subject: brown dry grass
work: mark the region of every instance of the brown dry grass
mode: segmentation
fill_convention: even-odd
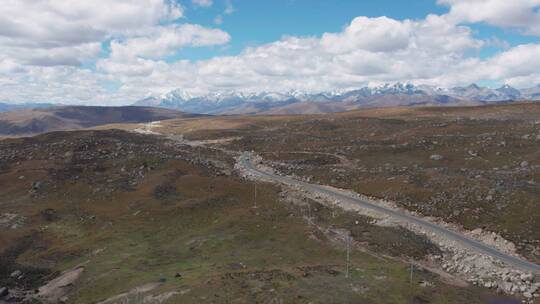
[[[0,142],[3,153],[28,151],[32,153],[15,153],[14,159],[0,161],[0,213],[11,212],[27,217],[23,228],[5,230],[0,236],[0,251],[2,261],[6,260],[6,253],[24,239],[32,239],[28,246],[9,256],[16,259],[1,274],[3,278],[15,267],[36,267],[46,272],[67,269],[86,261],[84,274],[68,294],[70,303],[87,303],[99,301],[161,279],[163,283],[150,293],[156,294],[174,291],[182,292],[171,299],[171,303],[230,302],[246,303],[280,301],[290,303],[327,302],[401,303],[415,301],[438,303],[481,303],[496,296],[487,291],[472,287],[459,288],[449,285],[430,272],[417,270],[413,286],[408,282],[408,265],[391,259],[377,258],[357,251],[353,252],[351,280],[343,277],[344,248],[331,242],[301,219],[306,210],[278,201],[278,189],[271,185],[259,184],[257,209],[253,209],[253,184],[231,176],[217,176],[212,170],[193,161],[196,152],[186,147],[175,149],[156,137],[130,134],[118,131],[53,133],[34,138],[9,140]],[[387,228],[368,227],[363,221],[361,226],[355,226],[357,238],[368,237],[363,229],[368,229],[374,246],[384,253],[399,249],[392,244],[399,242],[400,232]],[[341,214],[338,218],[328,217],[330,211],[320,206],[314,214],[320,224],[351,226],[358,217],[350,214]],[[136,186],[125,188],[126,175],[140,171],[145,174]],[[422,279],[436,283],[434,288],[424,288],[417,285]],[[32,183],[38,180],[44,182],[38,190],[31,191]],[[418,242],[417,236],[410,234],[408,245]],[[203,158],[220,157],[214,153],[209,154],[203,149]],[[42,274],[33,284],[50,277]],[[378,233],[384,233],[385,238],[377,238]],[[174,277],[178,271],[183,278]]]
[[[190,139],[203,140],[236,137],[241,139],[226,144],[227,148],[239,151],[252,150],[264,154],[266,159],[284,163],[276,167],[282,171],[312,177],[318,182],[351,189],[361,193],[394,200],[404,207],[430,215],[438,216],[471,229],[484,228],[497,232],[516,243],[521,253],[533,260],[540,261],[540,217],[538,196],[540,192],[540,141],[534,139],[540,135],[540,103],[517,103],[474,107],[383,108],[324,115],[210,117],[200,120],[172,120],[163,122],[164,128],[157,130],[164,133],[181,134]],[[318,153],[337,155],[347,160],[347,166],[327,159]],[[444,155],[444,160],[436,162],[429,159],[432,154]],[[530,165],[523,170],[520,166],[526,160]],[[299,151],[315,153],[291,154]]]

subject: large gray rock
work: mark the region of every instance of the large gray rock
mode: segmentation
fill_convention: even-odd
[[[524,273],[520,275],[520,279],[525,282],[526,281],[532,281],[534,279],[534,275],[531,273]]]
[[[0,298],[4,297],[4,296],[8,295],[9,291],[7,287],[0,287]]]
[[[41,188],[42,184],[42,182],[40,181],[36,181],[32,183],[32,189],[35,190],[39,190]]]
[[[22,272],[19,270],[15,270],[15,271],[11,273],[10,277],[13,278],[18,278],[21,274],[22,276]]]
[[[435,155],[431,155],[430,158],[431,160],[438,161],[442,160],[445,158],[442,155],[434,154]]]

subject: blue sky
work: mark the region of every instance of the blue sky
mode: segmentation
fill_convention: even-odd
[[[396,19],[417,18],[422,18],[426,15],[436,10],[444,11],[432,1],[420,0],[411,5],[410,1],[365,1],[343,0],[338,2],[321,0],[285,0],[263,1],[243,1],[234,1],[234,13],[225,17],[221,28],[230,33],[233,38],[231,44],[230,53],[238,53],[245,47],[279,40],[284,35],[306,36],[315,35],[320,35],[325,32],[338,32],[357,16],[367,16],[371,17],[388,16]],[[210,26],[214,25],[216,15],[221,14],[224,9],[225,1],[218,0],[212,9],[194,9],[186,12],[186,21],[200,23]]]
[[[423,19],[429,14],[448,14],[449,8],[443,5],[438,5],[434,0],[417,0],[413,1],[399,0],[381,0],[377,1],[359,0],[342,0],[338,1],[318,0],[281,0],[265,1],[239,0],[232,2],[234,6],[234,13],[224,16],[223,12],[230,1],[222,0],[216,0],[211,8],[202,8],[194,5],[189,1],[180,1],[187,9],[184,21],[212,26],[216,26],[215,19],[218,15],[223,15],[223,21],[220,27],[232,36],[231,43],[226,47],[202,49],[186,49],[179,52],[175,59],[182,58],[193,60],[205,59],[217,55],[237,55],[247,46],[254,46],[279,40],[283,35],[306,36],[317,36],[327,32],[338,32],[346,26],[357,16],[379,17],[384,16],[399,20],[410,19]],[[514,29],[504,29],[483,23],[468,24],[474,31],[474,36],[480,39],[490,39],[495,37],[507,42],[509,46],[515,46],[521,44],[539,42],[538,36],[521,35],[519,31]],[[484,47],[479,54],[484,58],[490,56],[499,51],[500,47]]]
[[[163,94],[175,89],[194,95],[233,90],[246,92],[299,90],[314,92],[352,89],[368,85],[401,82],[447,87],[476,83],[494,87],[506,84],[521,88],[534,86],[540,83],[540,0],[415,0],[411,1],[319,0],[97,0],[89,1],[43,0],[38,3],[32,0],[20,0],[3,6],[0,36],[0,101],[15,102],[48,102],[94,104],[128,104],[146,96]]]

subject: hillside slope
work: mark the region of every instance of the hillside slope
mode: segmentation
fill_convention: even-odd
[[[53,131],[79,129],[114,123],[136,123],[178,118],[193,117],[197,115],[187,114],[174,110],[146,107],[137,107],[131,106],[119,107],[77,106],[66,106],[64,107],[58,107],[42,109],[32,109],[10,112],[0,113],[0,135],[8,136],[29,135]]]
[[[52,105],[54,104],[42,103],[28,103],[18,104],[4,103],[0,102],[0,112],[4,112],[22,110],[27,109],[42,108],[46,108],[54,106]]]
[[[231,174],[234,160],[221,150],[205,146],[193,147],[151,135],[142,135],[116,130],[55,132],[38,136],[0,141],[0,229],[0,286],[8,289],[9,303],[340,303],[484,303],[506,298],[490,290],[464,284],[420,267],[414,269],[414,278],[410,279],[409,257],[422,260],[439,251],[424,237],[397,228],[372,225],[372,218],[327,207],[313,200],[285,199],[281,189],[269,184],[257,183],[257,208],[253,208],[255,184]],[[346,276],[346,245],[339,237],[349,229],[354,240],[350,253],[350,275]],[[309,223],[305,216],[309,212]]]
[[[470,230],[483,229],[496,232],[516,244],[518,252],[532,261],[540,262],[540,238],[538,204],[540,164],[540,103],[532,102],[468,107],[404,107],[367,109],[333,114],[311,115],[225,116],[204,118],[197,121],[167,121],[154,131],[166,134],[182,134],[185,138],[199,142],[228,140],[225,148],[236,151],[253,151],[269,161],[268,165],[285,174],[304,177],[310,181],[394,201],[400,206],[421,214],[439,217]]]

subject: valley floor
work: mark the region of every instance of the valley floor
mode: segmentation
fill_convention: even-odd
[[[458,119],[455,113],[445,120],[432,113],[418,120],[409,113],[376,114],[368,112],[360,114],[350,113],[333,116],[204,118],[172,120],[153,125],[150,129],[171,137],[112,130],[57,132],[30,138],[0,140],[0,226],[0,288],[6,286],[14,300],[77,303],[488,303],[495,300],[513,300],[489,289],[472,286],[430,265],[429,257],[440,254],[439,248],[424,237],[395,226],[373,225],[370,217],[327,206],[311,199],[286,193],[275,184],[243,180],[233,172],[234,154],[247,150],[265,153],[268,164],[291,174],[377,196],[393,198],[404,207],[435,214],[452,214],[448,219],[472,229],[476,225],[498,232],[516,242],[520,251],[533,261],[537,259],[538,235],[538,202],[535,198],[538,151],[535,137],[540,126],[522,116],[499,122],[501,118]],[[445,198],[435,207],[429,202],[440,194],[437,187],[447,187],[455,178],[467,182],[455,185],[468,195],[457,198]],[[485,213],[484,200],[493,206],[505,203],[497,212]],[[522,216],[522,222],[500,221],[493,227],[491,220]],[[59,276],[70,284],[46,284]],[[118,125],[114,128],[141,129],[140,125]],[[491,187],[496,187],[491,200],[485,200]],[[432,160],[430,155],[443,155],[443,160]],[[454,210],[470,210],[454,216]],[[498,146],[502,140],[506,142],[505,148]],[[347,243],[351,248],[347,262]]]

